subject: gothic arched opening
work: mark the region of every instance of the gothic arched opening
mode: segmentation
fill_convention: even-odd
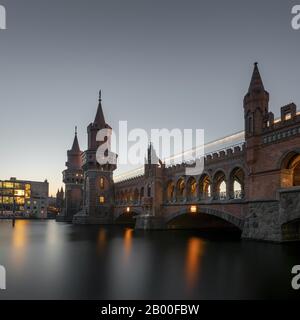
[[[285,158],[282,163],[281,170],[281,187],[285,187],[300,186],[300,154],[294,152],[290,152]]]
[[[244,197],[245,177],[243,169],[239,167],[232,169],[230,176],[230,198],[233,199],[240,199],[244,198]]]
[[[169,181],[167,185],[167,202],[173,202],[175,199],[175,185],[173,181]]]
[[[214,199],[219,200],[225,200],[227,197],[227,192],[226,177],[224,172],[222,171],[218,171],[215,175],[213,181],[213,195]]]
[[[209,176],[205,174],[205,175],[202,176],[199,181],[199,189],[200,199],[202,200],[206,200],[211,198],[211,180]]]
[[[136,204],[138,204],[139,200],[139,192],[137,188],[135,188],[133,195],[133,202]]]
[[[140,191],[140,203],[143,203],[144,195],[144,187],[142,187]]]
[[[194,177],[190,177],[187,182],[187,197],[188,201],[195,201],[197,198],[197,183],[195,178]]]
[[[177,181],[176,188],[176,201],[178,202],[182,202],[184,199],[185,183],[184,179],[182,178],[181,178]]]

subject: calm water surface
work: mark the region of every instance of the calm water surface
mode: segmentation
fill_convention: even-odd
[[[210,299],[293,298],[300,297],[300,293],[291,289],[291,269],[293,265],[300,264],[300,244],[279,245],[266,243],[243,241],[236,239],[228,240],[207,238],[197,231],[159,231],[145,232],[123,227],[74,226],[53,221],[20,221],[12,227],[11,221],[0,221],[0,264],[6,266],[7,276],[7,291],[0,291],[0,299]]]

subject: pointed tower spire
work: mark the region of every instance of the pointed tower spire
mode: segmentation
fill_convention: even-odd
[[[77,125],[75,128],[75,134],[73,143],[71,151],[74,152],[80,152],[80,149],[77,136]]]
[[[100,89],[99,94],[99,102],[96,115],[95,117],[94,124],[96,124],[100,126],[100,128],[104,128],[105,126],[106,125],[104,116],[102,106],[102,93]]]
[[[252,76],[250,84],[248,91],[249,93],[254,92],[258,92],[262,91],[263,92],[265,91],[263,83],[258,67],[258,63],[256,62],[255,62]]]
[[[244,108],[245,124],[245,128],[246,138],[259,135],[261,134],[269,115],[269,93],[265,90],[261,76],[258,68],[258,64],[259,63],[255,62],[249,88],[247,93],[244,98]]]

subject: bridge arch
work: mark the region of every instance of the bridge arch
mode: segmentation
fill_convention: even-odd
[[[282,238],[283,241],[299,241],[300,239],[300,218],[298,218],[283,224],[282,224],[281,228]]]
[[[142,209],[128,206],[128,207],[123,208],[119,209],[115,212],[114,219],[114,223],[119,224],[130,224],[134,225],[135,223],[135,216],[142,214]],[[129,211],[128,209],[129,207]]]
[[[172,222],[176,219],[181,217],[194,218],[200,218],[201,222],[201,218],[212,217],[224,223],[224,227],[233,227],[241,231],[243,230],[244,222],[243,220],[237,217],[230,213],[223,211],[217,210],[217,209],[202,207],[204,208],[199,208],[198,212],[196,213],[190,213],[187,208],[183,208],[166,216],[165,221],[167,225],[172,225]],[[194,225],[195,229],[196,228],[201,226]]]

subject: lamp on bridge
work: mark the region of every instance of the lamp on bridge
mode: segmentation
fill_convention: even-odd
[[[127,207],[126,210],[127,213],[131,212],[130,211],[130,207]]]
[[[191,205],[190,208],[190,212],[192,213],[196,213],[197,211],[197,206],[195,205]]]

